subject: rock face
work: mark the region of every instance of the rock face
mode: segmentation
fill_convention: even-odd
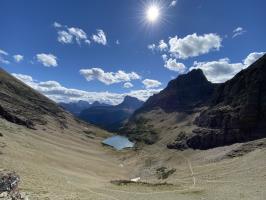
[[[43,116],[48,115],[52,117],[61,124],[64,125],[65,121],[64,111],[55,103],[49,99],[34,90],[9,74],[0,68],[0,117],[1,117],[13,123],[25,126],[29,128],[34,128],[34,125],[39,124],[43,124],[47,123]]]
[[[209,103],[210,97],[212,96],[213,92],[217,85],[212,83],[207,80],[203,73],[201,69],[195,69],[187,74],[181,75],[175,79],[169,82],[168,86],[163,90],[159,93],[154,95],[147,100],[144,104],[136,113],[136,114],[140,112],[147,111],[151,110],[157,107],[162,109],[167,112],[172,112],[176,111],[185,112],[192,112],[194,108],[204,105]]]
[[[197,69],[198,70],[193,70],[187,74],[181,75],[175,79],[169,82],[168,86],[163,90],[159,93],[154,95],[147,100],[142,107],[135,112],[132,116],[127,124],[125,125],[121,131],[121,134],[127,135],[131,140],[142,141],[148,144],[153,144],[158,140],[158,136],[157,132],[147,125],[146,120],[142,116],[142,114],[159,108],[163,110],[168,113],[174,112],[178,112],[193,113],[199,107],[210,104],[210,99],[217,85],[212,83],[208,81],[201,70]]]
[[[114,106],[94,106],[81,112],[79,116],[79,118],[85,121],[96,125],[106,129],[110,131],[117,131],[123,125],[124,121],[128,119],[134,111],[140,107],[143,103],[143,102],[134,97],[126,96],[121,104]]]
[[[205,149],[232,144],[238,142],[245,142],[266,137],[266,54],[263,57],[246,69],[237,74],[234,78],[220,85],[214,93],[210,107],[200,113],[199,117],[195,120],[195,124],[200,128],[196,129],[186,140],[185,145],[183,140],[178,140],[173,144],[168,146],[173,148],[184,145],[196,149]]]

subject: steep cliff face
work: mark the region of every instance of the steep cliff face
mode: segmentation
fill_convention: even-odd
[[[159,117],[155,114],[151,116],[149,120],[145,119],[145,113],[152,112],[159,109],[166,113],[172,113],[177,112],[184,113],[187,115],[198,112],[198,108],[208,105],[210,102],[211,97],[217,85],[212,83],[208,81],[201,70],[197,69],[192,71],[187,74],[181,75],[175,79],[169,82],[168,86],[163,90],[159,93],[154,95],[147,100],[142,107],[135,112],[128,122],[121,131],[121,134],[125,134],[133,140],[142,141],[148,144],[152,144],[156,142],[159,138],[156,129],[155,131],[151,125],[149,125],[148,121],[155,121]],[[169,129],[165,128],[164,132]],[[167,124],[164,125],[166,128]],[[162,122],[166,120],[162,120]]]
[[[243,142],[266,137],[266,54],[263,57],[246,69],[237,74],[234,78],[220,85],[214,93],[211,103],[211,106],[207,109],[201,112],[199,116],[195,121],[195,123],[199,128],[194,130],[192,135],[185,139],[186,141],[179,139],[175,144],[169,145],[169,147],[186,146],[197,149],[206,149],[214,147],[232,144],[238,142]]]
[[[181,111],[185,112],[189,112],[193,111],[193,109],[208,103],[213,92],[217,84],[214,84],[208,81],[201,70],[197,69],[198,70],[193,70],[187,74],[181,75],[175,79],[169,82],[168,86],[163,90],[159,93],[154,95],[147,100],[141,109],[140,109],[135,113],[152,110],[157,107],[162,109],[167,112]]]

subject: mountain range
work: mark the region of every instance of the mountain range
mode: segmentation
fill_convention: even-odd
[[[20,189],[31,199],[120,199],[122,194],[124,199],[180,199],[239,199],[261,199],[265,186],[266,112],[266,55],[249,67],[243,70],[230,80],[221,84],[214,84],[208,81],[201,70],[194,70],[171,81],[165,89],[151,97],[144,103],[133,97],[126,97],[121,104],[114,106],[92,106],[80,112],[84,117],[105,123],[98,125],[111,130],[118,130],[121,135],[125,135],[136,144],[133,150],[129,149],[118,152],[101,144],[105,139],[113,136],[113,134],[75,117],[57,104],[1,69],[0,74],[0,182],[6,181],[5,169],[16,172],[17,181],[22,180]],[[4,184],[0,184],[1,194]],[[80,102],[87,107],[88,103]]]
[[[173,141],[169,140],[168,147],[180,149],[190,148],[201,149],[207,149],[231,144],[239,142],[245,142],[266,137],[266,103],[266,55],[265,55],[249,67],[243,70],[230,80],[221,84],[214,84],[208,81],[200,69],[194,70],[186,74],[178,76],[175,80],[170,81],[167,87],[159,93],[154,95],[147,100],[142,107],[134,113],[127,124],[122,129],[121,134],[125,134],[133,140],[139,141],[143,141],[148,144],[156,143],[160,138],[164,137],[163,133],[176,131],[176,139]],[[180,127],[181,122],[186,124]]]
[[[73,102],[66,103],[64,102],[60,102],[59,105],[63,108],[71,113],[76,116],[78,116],[82,111],[91,107],[110,106],[108,104],[97,102],[99,101],[92,102],[94,103],[88,103],[90,102],[79,100],[81,101]]]
[[[116,131],[120,129],[128,118],[134,113],[134,111],[142,106],[143,102],[138,99],[134,97],[128,96],[126,96],[123,101],[123,102],[117,105],[113,106],[109,105],[110,106],[92,106],[82,111],[78,117],[83,120],[103,128],[109,131]]]

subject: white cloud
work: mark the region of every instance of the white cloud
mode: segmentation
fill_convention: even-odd
[[[230,61],[228,58],[224,58],[217,61],[203,62],[194,62],[193,67],[190,68],[190,70],[195,69],[202,69],[205,75],[209,81],[216,83],[220,83],[230,79],[236,74],[244,68],[244,65],[241,63],[230,63]]]
[[[54,81],[48,81],[44,82],[40,82],[39,85],[39,86],[43,87],[52,88],[60,87],[61,86],[58,82]]]
[[[1,49],[0,50],[0,54],[7,56],[9,54],[7,52]]]
[[[195,69],[202,69],[204,73],[208,80],[215,83],[219,83],[224,82],[230,79],[243,69],[247,68],[250,65],[266,53],[264,52],[259,52],[261,53],[253,52],[255,53],[251,53],[243,60],[243,64],[242,62],[236,63],[231,63],[229,59],[228,58],[224,58],[217,61],[203,62],[194,62],[194,64],[190,69],[190,70]]]
[[[132,80],[136,80],[141,78],[137,73],[133,72],[127,73],[121,70],[120,70],[116,72],[106,72],[100,68],[93,68],[89,69],[81,69],[80,72],[86,79],[88,81],[90,81],[96,79],[105,84],[108,85],[121,82],[128,82]]]
[[[157,48],[155,44],[151,44],[147,46],[147,48],[153,51]]]
[[[87,101],[91,103],[97,101],[104,103],[113,104],[118,104],[122,102],[125,96],[132,96],[144,101],[149,97],[154,94],[160,92],[161,89],[155,89],[137,90],[133,90],[127,93],[122,93],[100,92],[90,92],[82,90],[67,88],[63,86],[59,83],[55,81],[39,82],[35,80],[30,76],[21,74],[11,74],[21,80],[31,87],[40,92],[49,98],[57,102],[70,102],[82,100]]]
[[[244,62],[244,65],[249,66],[252,64],[261,57],[265,54],[266,54],[266,52],[255,52],[251,53],[245,58],[243,62]]]
[[[53,25],[55,28],[61,28],[63,26],[59,23],[57,22],[54,22]]]
[[[163,54],[162,57],[163,61],[166,62],[168,58],[169,57],[165,54]]]
[[[12,75],[15,76],[15,77],[23,82],[27,83],[25,84],[31,84],[29,83],[34,82],[33,78],[31,76],[22,74],[17,74],[13,73]]]
[[[129,82],[125,82],[127,83],[124,83],[123,87],[126,88],[132,88],[133,86],[133,84]]]
[[[245,30],[241,27],[237,27],[237,28],[233,30],[233,34],[232,38],[234,38],[243,34],[247,31]]]
[[[204,54],[208,53],[212,50],[219,50],[221,46],[222,39],[219,35],[212,33],[201,35],[199,35],[199,36],[195,33],[182,38],[178,38],[177,36],[170,38],[169,43],[170,49],[169,53],[170,53],[174,54],[177,58],[186,59],[190,57],[195,57]]]
[[[165,40],[160,40],[159,43],[158,47],[160,51],[166,51],[168,49],[168,45],[163,41]]]
[[[76,40],[79,45],[81,41],[83,41],[87,40],[87,34],[83,30],[79,28],[71,27],[72,28],[68,28],[69,35],[70,33]]]
[[[62,43],[63,44],[70,44],[76,41],[76,43],[80,45],[80,44],[84,43],[85,44],[91,44],[91,42],[88,37],[86,32],[83,29],[75,27],[71,27],[69,28],[68,26],[59,24],[58,22],[54,22],[54,27],[56,28],[58,36],[57,37],[58,42]]]
[[[168,49],[168,44],[163,41],[165,40],[160,40],[158,44],[159,45],[152,44],[148,45],[147,48],[153,51],[157,50],[160,51],[167,51]]]
[[[98,31],[97,29],[97,34],[93,34],[91,38],[93,41],[99,44],[106,45],[107,43],[106,35],[103,30],[99,29]]]
[[[57,40],[61,43],[65,44],[69,44],[72,43],[73,39],[73,37],[69,32],[63,31],[58,31],[58,35]]]
[[[10,55],[5,51],[0,49],[0,62],[4,64],[9,64],[10,62],[9,61],[5,59],[5,55],[6,56]]]
[[[19,63],[20,62],[24,59],[24,56],[22,55],[16,54],[18,55],[14,55],[13,57],[15,61],[15,62]]]
[[[168,60],[166,55],[163,55],[163,58],[165,62],[164,67],[168,68],[170,70],[175,71],[181,74],[185,72],[186,70],[186,68],[184,64],[182,63],[177,62],[176,59],[170,58]]]
[[[143,80],[142,82],[144,85],[146,89],[155,88],[159,87],[159,85],[160,87],[162,83],[156,80],[148,79]]]
[[[173,0],[173,2],[172,0],[169,6],[171,7],[175,7],[177,3],[177,0]]]
[[[118,45],[120,45],[120,41],[118,40],[117,40],[114,42]]]
[[[39,62],[43,64],[44,66],[49,67],[54,67],[58,66],[57,61],[57,57],[52,54],[48,54],[42,53],[41,54],[37,54],[36,57],[38,61]]]

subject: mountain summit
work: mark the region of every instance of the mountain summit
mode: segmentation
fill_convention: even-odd
[[[181,75],[175,79],[169,82],[168,86],[163,90],[159,93],[154,95],[148,99],[143,106],[138,112],[146,111],[151,110],[156,107],[160,108],[167,112],[180,111],[184,111],[191,112],[195,108],[202,105],[208,103],[211,96],[216,86],[217,85],[208,81],[200,69],[195,69],[187,74]]]

